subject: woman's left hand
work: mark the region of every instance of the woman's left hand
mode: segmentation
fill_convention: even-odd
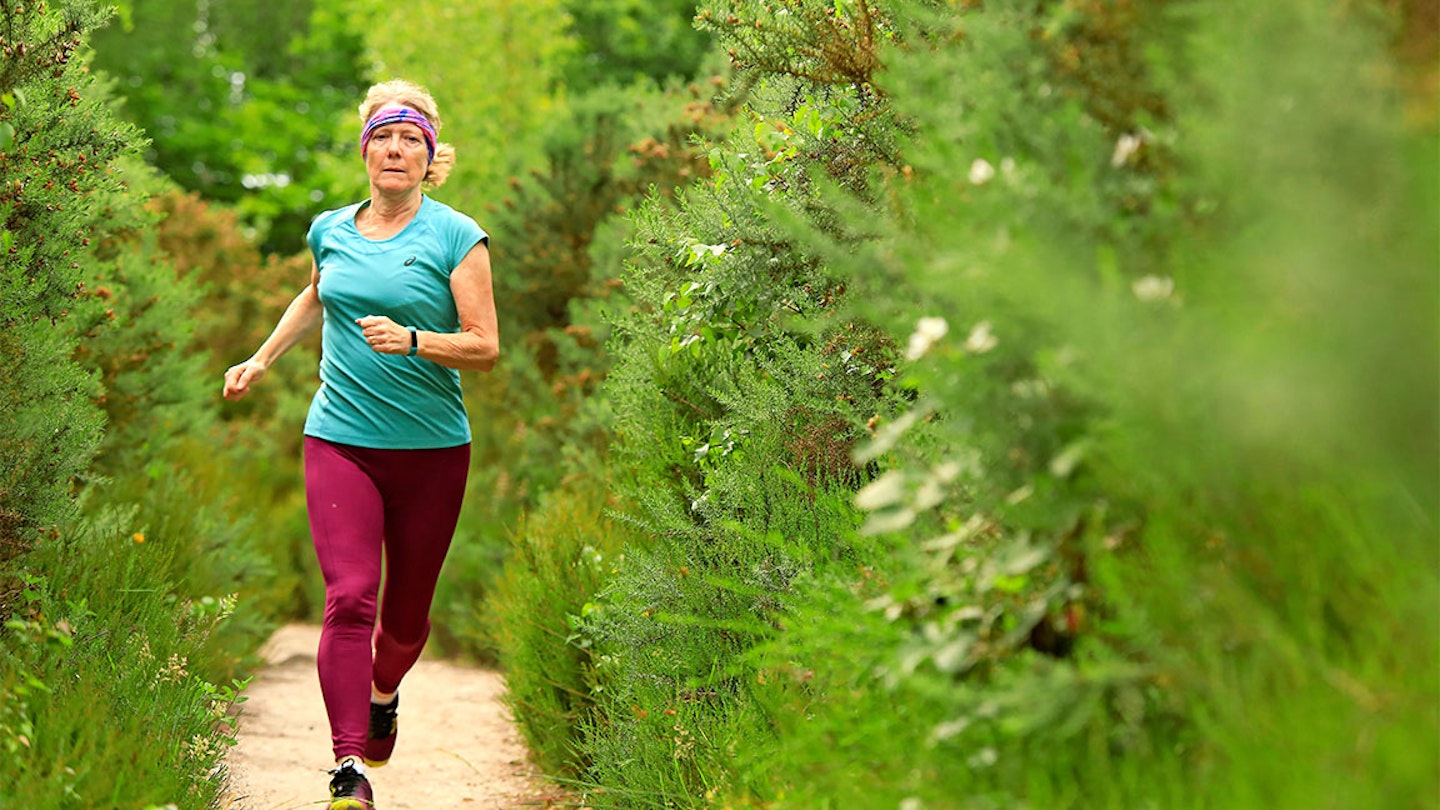
[[[388,317],[371,315],[357,319],[356,323],[361,327],[364,339],[374,352],[386,354],[409,354],[412,339],[409,329],[396,323]]]

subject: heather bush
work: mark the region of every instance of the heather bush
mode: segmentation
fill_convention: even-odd
[[[624,289],[632,306],[610,311],[613,366],[600,390],[616,426],[604,469],[620,496],[612,517],[639,531],[579,624],[593,668],[583,741],[571,760],[594,806],[921,807],[1421,806],[1436,788],[1436,521],[1435,130],[1400,93],[1427,73],[1396,57],[1420,17],[1379,6],[1295,1],[1248,8],[1199,1],[1158,4],[715,3],[697,16],[733,56],[741,127],[706,147],[712,174],[668,204],[657,199],[638,212]]]

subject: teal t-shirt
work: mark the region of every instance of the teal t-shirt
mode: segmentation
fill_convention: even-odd
[[[359,234],[354,217],[369,201],[322,213],[314,219],[306,238],[319,271],[318,293],[323,306],[321,384],[312,401],[303,433],[339,444],[386,449],[425,449],[457,446],[471,441],[471,434],[457,371],[415,356],[374,353],[366,343],[356,318],[384,314],[400,325],[433,332],[459,332],[460,326],[449,282],[452,271],[476,244],[489,238],[471,218],[425,196],[413,220],[394,237],[374,241]]]

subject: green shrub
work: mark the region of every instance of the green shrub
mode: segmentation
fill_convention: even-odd
[[[543,141],[544,169],[515,182],[491,224],[503,359],[495,371],[467,379],[467,399],[474,435],[469,493],[436,600],[434,639],[438,648],[482,659],[494,658],[494,632],[483,610],[507,557],[507,540],[526,511],[537,508],[543,497],[607,450],[609,427],[607,405],[597,390],[609,367],[602,347],[609,326],[600,310],[625,305],[616,274],[630,226],[624,215],[648,193],[665,195],[705,169],[690,136],[724,126],[727,117],[713,105],[702,101],[696,84],[663,91],[639,82],[630,88],[601,87],[574,98],[546,131]]]
[[[139,133],[113,119],[103,89],[84,66],[84,37],[105,17],[88,4],[63,2],[8,9],[5,54],[0,67],[0,160],[6,176],[0,195],[0,240],[5,246],[0,338],[10,364],[3,378],[5,468],[0,490],[3,557],[0,582],[0,806],[34,808],[149,806],[213,807],[223,785],[220,769],[237,683],[222,687],[266,628],[257,615],[234,625],[222,622],[235,608],[234,592],[269,574],[244,537],[248,514],[216,504],[227,493],[205,492],[175,466],[197,459],[213,424],[213,388],[200,378],[189,311],[200,297],[195,285],[180,280],[157,248],[151,217],[140,209],[158,183],[124,157],[139,146]]]
[[[701,806],[731,793],[740,758],[768,744],[772,723],[755,693],[765,674],[747,655],[753,646],[782,632],[806,598],[805,578],[813,571],[857,571],[876,554],[856,537],[858,518],[850,503],[854,474],[843,451],[847,404],[809,392],[822,365],[815,353],[791,352],[766,364],[767,375],[738,372],[734,388],[703,398],[680,387],[670,374],[700,366],[687,352],[674,354],[665,348],[648,384],[631,380],[632,367],[622,360],[613,379],[616,406],[627,432],[642,429],[650,463],[625,485],[635,504],[624,517],[642,532],[643,542],[629,546],[580,626],[584,642],[593,648],[596,711],[585,719],[581,758],[584,780],[599,787],[586,799],[595,806],[634,807]],[[709,423],[676,413],[702,402],[714,408],[718,417]],[[672,394],[686,406],[642,401],[643,392]],[[633,458],[642,450],[638,445],[620,445]]]
[[[845,793],[828,787],[837,757],[807,756],[819,735],[890,699],[910,708],[873,736],[921,744],[912,773],[885,743],[857,747],[881,778],[859,805],[964,806],[1418,806],[1436,787],[1432,645],[1393,644],[1405,626],[1433,636],[1435,595],[1434,346],[1433,297],[1434,230],[1413,225],[1434,216],[1435,160],[1412,151],[1435,136],[1404,137],[1395,100],[1363,78],[1392,75],[1367,10],[1338,21],[1322,5],[1298,2],[1261,7],[1076,5],[1036,13],[1030,4],[993,3],[942,24],[911,3],[937,47],[887,53],[883,86],[915,131],[883,216],[870,215],[877,241],[859,251],[818,248],[863,289],[861,310],[916,346],[916,362],[902,367],[918,405],[861,454],[892,469],[859,494],[874,530],[909,549],[884,566],[884,592],[831,609],[871,632],[870,654],[841,650],[839,672],[819,670],[816,681],[847,685],[805,705],[765,772],[794,793],[781,806],[814,807]],[[764,655],[824,662],[839,646],[820,633],[781,635]],[[872,663],[872,677],[848,683],[846,660]]]
[[[213,227],[214,242],[224,242],[227,234],[203,211],[189,210],[184,226],[152,201],[174,204],[178,198],[160,178],[127,163],[125,194],[102,199],[117,235],[97,245],[86,291],[66,327],[77,332],[75,358],[96,377],[101,393],[96,397],[106,416],[106,429],[82,488],[85,518],[100,517],[115,509],[133,513],[134,528],[167,545],[173,581],[165,586],[182,598],[240,596],[237,614],[207,648],[202,674],[213,679],[231,677],[242,668],[276,622],[294,610],[295,572],[276,565],[296,534],[274,531],[287,515],[282,509],[261,510],[247,491],[260,488],[249,475],[256,465],[243,444],[221,441],[231,427],[219,421],[218,371],[210,342],[238,324],[229,317],[204,317],[205,329],[198,328],[195,312],[226,311],[215,288],[205,283],[219,262],[193,241],[182,256],[171,256],[163,247],[176,245],[176,231]],[[263,429],[264,412],[249,424],[251,443],[285,443]],[[217,250],[214,254],[243,267],[244,251]],[[284,401],[283,392],[268,392],[257,399]],[[246,310],[244,303],[229,295],[230,306]],[[64,573],[46,574],[63,583]]]
[[[1166,3],[731,3],[699,10],[736,59],[749,125],[709,148],[713,177],[668,206],[640,211],[626,291],[635,305],[613,319],[614,366],[602,388],[616,421],[607,470],[644,542],[627,550],[580,627],[594,654],[594,701],[579,754],[594,807],[1419,807],[1436,791],[1436,491],[1436,141],[1433,122],[1405,131],[1397,70],[1383,45],[1395,18],[1379,6],[1294,1],[1247,7],[1199,1]]]
[[[869,179],[855,170],[860,154],[886,148],[884,111],[865,87],[818,86],[803,79],[780,77],[758,88],[742,84],[731,104],[750,98],[754,106],[723,142],[703,143],[709,177],[679,194],[673,207],[657,194],[635,215],[634,253],[624,279],[628,308],[608,307],[614,364],[600,390],[614,427],[604,462],[623,506],[616,513],[644,538],[628,549],[580,625],[581,640],[592,648],[594,711],[586,715],[577,760],[593,805],[620,807],[702,806],[732,793],[745,746],[767,746],[771,724],[756,696],[761,674],[748,652],[776,634],[805,595],[797,584],[815,571],[857,570],[876,555],[872,543],[858,541],[853,491],[870,473],[855,468],[849,454],[868,417],[895,409],[885,385],[895,357],[895,346],[875,329],[844,314],[845,285],[816,254],[799,245],[783,223],[799,222],[846,239],[856,231],[815,201],[813,170],[863,194]],[[834,136],[850,126],[878,137],[858,150]],[[791,126],[792,113],[806,125]]]
[[[616,570],[629,533],[605,517],[606,494],[597,483],[587,483],[582,489],[579,484],[544,499],[543,505],[525,518],[515,532],[503,571],[488,606],[497,635],[494,643],[507,669],[507,700],[530,747],[531,754],[548,774],[573,777],[584,768],[577,760],[578,734],[596,699],[591,691],[593,662],[591,647],[577,631],[580,620],[596,607],[592,601],[608,574]]]

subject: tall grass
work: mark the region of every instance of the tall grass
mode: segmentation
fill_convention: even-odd
[[[103,807],[157,807],[208,808],[218,806],[224,785],[222,763],[240,682],[211,683],[209,671],[225,668],[226,657],[211,646],[212,635],[234,609],[233,596],[183,598],[177,548],[186,540],[137,523],[135,510],[116,509],[66,530],[21,561],[22,590],[0,645],[0,807],[33,810]]]

